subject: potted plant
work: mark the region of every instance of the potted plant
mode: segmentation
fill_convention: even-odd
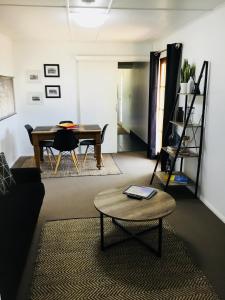
[[[190,78],[190,66],[187,59],[184,59],[183,65],[181,69],[181,78],[180,89],[180,93],[185,93],[183,94],[187,93],[187,84]]]

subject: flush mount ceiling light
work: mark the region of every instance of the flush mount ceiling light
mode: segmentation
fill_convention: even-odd
[[[97,8],[88,6],[86,7],[69,9],[72,17],[77,24],[82,27],[89,28],[96,28],[102,26],[105,22],[108,17],[108,16],[113,0],[110,0],[109,3],[108,7],[104,8]],[[82,0],[85,4],[89,4],[91,5],[96,0]]]
[[[106,9],[85,8],[80,8],[78,9],[74,9],[71,11],[72,15],[72,17],[77,24],[82,27],[89,28],[94,28],[102,26],[105,22],[108,16],[107,11]]]

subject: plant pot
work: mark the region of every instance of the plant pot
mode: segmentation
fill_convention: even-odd
[[[180,83],[180,93],[185,94],[187,93],[187,83]]]

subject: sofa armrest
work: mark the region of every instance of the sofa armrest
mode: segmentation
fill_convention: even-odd
[[[11,171],[15,180],[17,184],[20,184],[32,182],[41,182],[41,178],[40,169],[38,168],[11,168]]]

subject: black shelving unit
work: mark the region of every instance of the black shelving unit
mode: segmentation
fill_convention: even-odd
[[[154,183],[153,182],[154,178],[157,178],[164,187],[165,192],[169,186],[194,186],[195,197],[197,197],[199,181],[199,176],[200,172],[202,151],[203,141],[204,127],[205,115],[205,110],[207,89],[208,73],[208,61],[204,61],[201,70],[200,74],[197,81],[194,93],[190,94],[182,94],[178,91],[173,109],[171,113],[170,120],[163,138],[163,146],[168,139],[170,133],[169,129],[173,126],[181,128],[181,135],[178,144],[174,147],[162,147],[159,154],[151,179],[150,184]],[[189,178],[184,174],[183,169],[183,160],[192,158],[197,158],[196,178],[195,182]],[[182,146],[184,139],[186,131],[189,128],[195,129],[194,135],[200,129],[200,136],[199,140],[198,145],[193,146],[189,147]],[[202,103],[201,116],[200,123],[196,124],[190,123],[190,117],[197,97],[202,97]],[[183,95],[185,98],[185,111],[184,122],[175,122],[175,114],[180,95]],[[161,171],[157,171],[157,168],[161,159],[163,151],[164,153],[165,151],[172,160],[172,163],[169,172]],[[179,182],[171,180],[173,175],[180,175],[184,176],[189,180],[186,182]],[[203,94],[196,93],[199,89],[200,83],[204,77],[204,87]],[[180,159],[180,171],[175,171],[175,167],[177,159]],[[188,110],[188,102],[191,101],[190,105]]]

